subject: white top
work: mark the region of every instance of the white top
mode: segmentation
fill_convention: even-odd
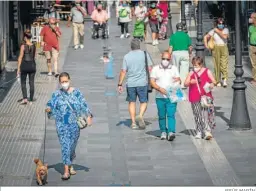
[[[218,45],[226,45],[227,43],[227,39],[222,39],[215,31],[214,33],[214,29],[213,29],[207,33],[211,36],[213,36],[215,44]],[[224,28],[223,30],[223,34],[227,34],[228,36],[229,32],[228,28]]]
[[[147,7],[146,6],[140,7],[141,6],[136,6],[135,10],[135,14],[136,16],[139,20],[143,20],[145,18],[144,22],[148,22],[148,17],[146,17],[147,9]]]
[[[180,77],[177,67],[174,65],[168,65],[170,66],[166,69],[163,68],[161,64],[159,65],[154,66],[151,72],[151,78],[155,79],[158,86],[167,90],[172,87],[176,87],[179,83],[180,82],[174,82],[174,78]],[[167,96],[162,94],[158,91],[156,91],[156,98],[167,98]]]

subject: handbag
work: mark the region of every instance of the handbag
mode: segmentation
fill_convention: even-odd
[[[150,76],[148,66],[147,52],[145,51],[144,50],[145,60],[146,73],[148,80],[148,93],[152,93],[152,87],[150,83]]]
[[[208,108],[212,106],[211,101],[212,101],[211,98],[205,95],[202,95],[199,84],[198,80],[198,76],[196,72],[194,72],[195,74],[196,82],[199,93],[201,98],[200,99],[201,107],[204,108]]]
[[[213,50],[215,46],[214,36],[215,32],[214,32],[212,36],[211,36],[209,41],[208,42],[208,48],[211,50]]]
[[[83,129],[87,127],[88,126],[87,121],[85,117],[79,116],[81,117],[77,117],[77,123],[80,129]],[[76,113],[69,102],[61,92],[61,94],[62,96],[73,113]]]

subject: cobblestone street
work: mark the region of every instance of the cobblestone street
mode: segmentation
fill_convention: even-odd
[[[72,29],[62,24],[61,51],[60,64],[61,70],[70,73],[73,86],[78,87],[83,93],[94,115],[94,125],[82,131],[80,137],[76,153],[77,157],[74,165],[77,175],[71,177],[70,181],[62,181],[63,166],[61,162],[61,152],[54,121],[47,119],[45,161],[49,166],[48,186],[157,186],[252,186],[256,184],[256,168],[255,163],[256,151],[255,120],[256,108],[256,87],[247,82],[247,101],[253,129],[245,132],[233,132],[227,130],[231,111],[233,91],[231,87],[234,76],[234,57],[230,55],[229,64],[229,86],[225,89],[217,87],[214,91],[217,127],[214,131],[214,140],[208,141],[194,139],[194,119],[189,101],[178,104],[177,121],[177,136],[174,142],[163,141],[159,139],[160,133],[157,118],[157,113],[154,94],[150,94],[150,101],[145,117],[147,124],[146,130],[131,131],[127,102],[125,101],[126,93],[119,95],[117,91],[118,76],[122,63],[123,56],[130,50],[130,39],[119,39],[120,31],[116,18],[112,18],[109,23],[110,29],[110,38],[104,41],[91,39],[90,31],[91,23],[86,21],[85,28],[85,37],[84,50],[73,50]],[[37,56],[38,70],[35,83],[36,87],[35,96],[37,100],[32,106],[19,106],[17,100],[21,98],[20,85],[16,81],[0,105],[0,186],[36,186],[34,157],[43,157],[43,142],[45,121],[44,116],[45,105],[52,93],[58,86],[58,81],[53,77],[48,77],[46,72],[47,68],[44,57]],[[103,54],[103,47],[109,47],[113,53],[115,79],[106,79],[104,75],[104,65],[100,59]],[[161,42],[158,47],[152,47],[149,34],[146,43],[142,43],[142,48],[150,53],[155,64],[159,64],[161,52],[168,49],[168,40]],[[249,78],[251,74],[248,63],[244,62],[245,78]],[[213,70],[211,57],[206,56],[206,65]],[[179,19],[179,15],[173,15],[173,29]],[[130,31],[134,27],[130,26]]]

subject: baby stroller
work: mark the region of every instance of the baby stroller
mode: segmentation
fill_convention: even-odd
[[[105,38],[109,38],[109,27],[107,22],[106,21],[105,32],[103,35],[102,32],[103,28],[101,27],[99,27],[98,34],[94,27],[94,25],[97,25],[97,22],[93,22],[93,24],[91,28],[92,38],[95,39],[99,38],[99,36],[97,35],[102,34],[103,37]]]
[[[144,26],[144,21],[142,20],[137,20],[135,24],[133,33],[133,37],[140,40],[141,41],[145,40],[144,39],[144,29],[145,31]]]

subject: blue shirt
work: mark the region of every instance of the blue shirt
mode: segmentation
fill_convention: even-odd
[[[148,78],[146,73],[145,60],[145,56],[144,51],[140,50],[134,50],[132,51],[131,51],[125,55],[123,61],[122,70],[125,70],[127,73],[127,87],[134,87],[147,86],[148,82]],[[152,66],[153,64],[152,60],[149,54],[147,52],[148,66]]]

